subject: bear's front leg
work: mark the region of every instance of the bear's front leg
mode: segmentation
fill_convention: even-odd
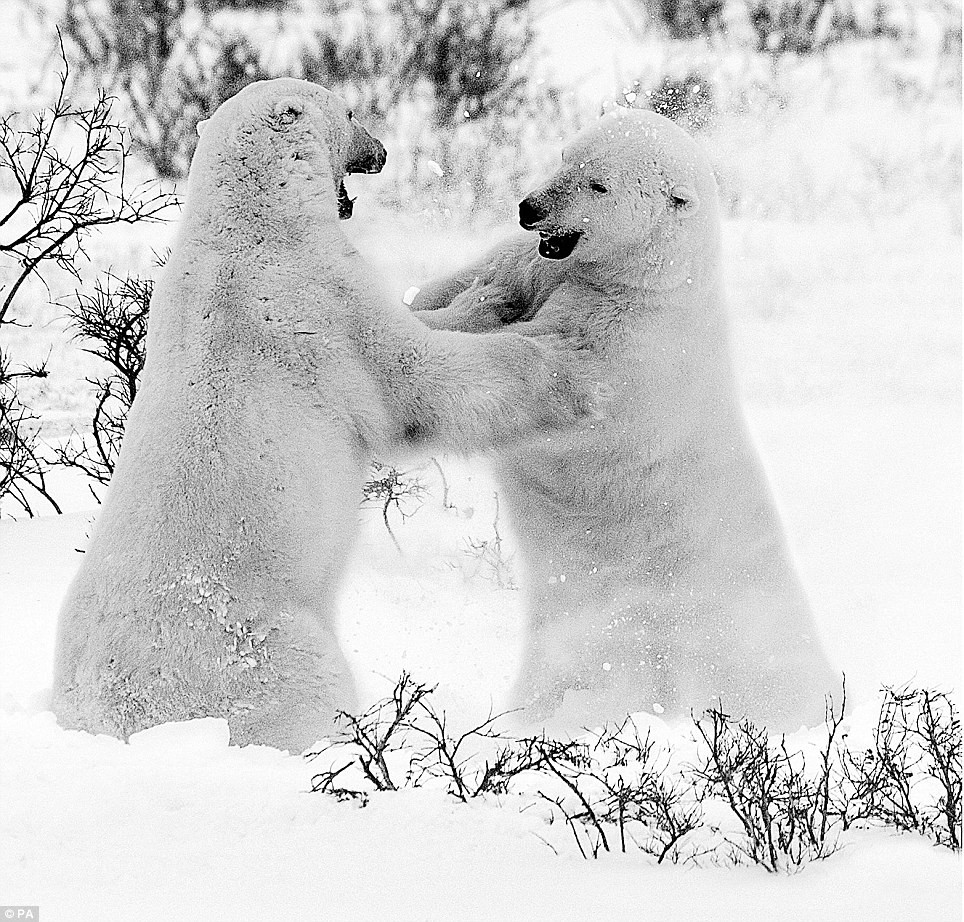
[[[479,336],[458,331],[430,330],[405,310],[396,317],[369,314],[361,301],[355,317],[360,321],[355,344],[374,376],[381,384],[395,428],[394,438],[411,444],[469,453],[492,451],[545,430],[569,427],[595,414],[597,383],[592,364],[584,362],[579,347],[567,347],[560,337],[528,338],[504,331]]]
[[[517,292],[497,284],[488,284],[477,278],[470,286],[455,297],[447,307],[429,310],[416,310],[413,315],[432,329],[460,331],[470,333],[484,333],[500,329],[504,326],[518,321],[526,315],[529,305]]]
[[[451,331],[428,331],[420,344],[408,344],[403,351],[404,377],[395,377],[395,393],[401,398],[406,442],[430,444],[470,453],[495,449],[532,436],[535,432],[570,427],[593,413],[596,384],[576,353],[564,350],[548,338],[542,341],[505,332],[481,336]]]
[[[431,281],[418,290],[410,307],[420,320],[434,329],[444,329],[468,332],[487,332],[518,321],[531,318],[566,276],[566,269],[555,265],[539,256],[536,242],[531,234],[517,232],[491,249],[480,258],[451,274]]]
[[[468,266],[451,275],[436,279],[426,283],[422,287],[415,289],[414,300],[409,302],[407,295],[405,302],[413,312],[426,314],[445,309],[460,295],[475,284],[480,278],[481,266]]]

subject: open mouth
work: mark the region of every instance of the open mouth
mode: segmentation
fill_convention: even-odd
[[[368,142],[364,153],[349,160],[345,167],[345,174],[375,174],[381,171],[387,159],[385,148],[376,140],[365,134],[365,138]],[[344,184],[344,174],[336,181],[339,219],[346,220],[352,216],[354,199],[350,198]]]
[[[354,199],[350,198],[344,184],[344,177],[338,180],[337,187],[338,213],[340,219],[346,220],[351,218],[353,210]]]
[[[551,235],[540,232],[540,241],[538,251],[541,256],[548,259],[564,259],[570,256],[578,243],[582,232],[575,231],[567,234]]]

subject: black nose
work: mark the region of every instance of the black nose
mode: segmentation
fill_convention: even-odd
[[[373,138],[370,146],[366,154],[353,164],[349,172],[378,173],[384,167],[387,157],[387,153],[384,147],[380,142]]]
[[[544,207],[533,201],[532,197],[528,197],[519,203],[519,215],[520,225],[527,230],[532,228],[546,217],[548,213]]]
[[[353,154],[348,160],[344,168],[347,173],[379,173],[384,166],[387,158],[387,153],[380,141],[363,132],[363,137],[356,145]]]

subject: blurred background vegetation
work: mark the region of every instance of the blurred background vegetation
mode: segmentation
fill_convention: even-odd
[[[559,143],[611,102],[654,108],[681,120],[688,128],[713,132],[727,204],[734,212],[814,209],[830,198],[849,194],[855,207],[866,207],[867,195],[899,196],[905,170],[932,172],[919,178],[928,186],[960,185],[960,149],[940,138],[926,124],[961,91],[961,0],[561,0],[354,0],[67,0],[56,18],[80,79],[117,95],[137,150],[161,178],[183,178],[196,142],[195,124],[251,80],[277,76],[305,77],[343,94],[360,117],[382,132],[392,155],[381,190],[394,203],[477,214],[516,200],[528,182],[558,156]],[[818,133],[832,142],[836,118],[858,122],[849,150],[821,151],[840,161],[845,183],[811,163],[800,174],[772,159],[803,161],[780,117],[790,111],[809,134],[816,119],[830,119]],[[581,58],[606,57],[605,35],[571,36],[565,47],[555,40],[561,30],[576,30],[586,16],[611,25],[615,64],[608,78],[581,81]],[[880,107],[916,111],[919,147],[879,136],[897,124]],[[442,167],[444,180],[423,165],[430,160]]]

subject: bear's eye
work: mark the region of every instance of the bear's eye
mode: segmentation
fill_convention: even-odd
[[[301,113],[300,107],[294,104],[286,104],[278,108],[275,113],[278,123],[283,126],[290,125],[297,120]]]
[[[349,121],[353,120],[354,115],[352,110],[348,110],[347,115],[347,117]]]
[[[589,185],[591,190],[596,193],[603,194],[607,193],[608,191],[607,187],[600,183],[595,181],[591,181]]]

